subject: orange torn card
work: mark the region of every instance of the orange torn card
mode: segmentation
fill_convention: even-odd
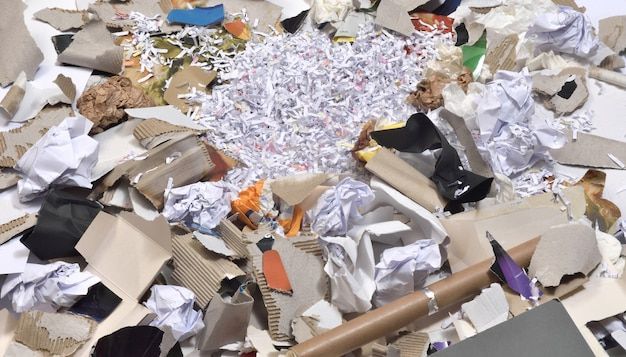
[[[236,37],[243,40],[250,40],[251,36],[250,31],[245,23],[240,20],[234,20],[234,21],[226,23],[222,26],[231,34]]]
[[[290,295],[293,293],[291,285],[278,251],[274,250],[268,250],[264,252],[262,257],[263,273],[266,279],[268,287],[273,290]]]

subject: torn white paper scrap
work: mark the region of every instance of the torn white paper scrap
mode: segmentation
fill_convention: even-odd
[[[0,64],[0,86],[5,87],[14,81],[22,71],[26,73],[26,77],[30,80],[32,80],[39,65],[43,61],[44,57],[41,51],[37,46],[24,22],[24,10],[26,6],[22,0],[5,0],[0,3]]]
[[[28,258],[30,252],[29,249],[22,244],[19,237],[17,237],[8,242],[0,245],[0,275],[19,273],[24,272]]]
[[[228,257],[232,257],[238,255],[233,250],[227,247],[224,241],[220,238],[213,235],[200,233],[202,232],[195,231],[193,234],[196,239],[206,248],[210,251]]]
[[[529,268],[529,275],[536,278],[545,287],[558,286],[563,276],[579,273],[587,275],[598,265],[602,258],[598,247],[594,229],[584,224],[575,223],[555,226],[543,234],[532,257]]]
[[[622,258],[622,246],[619,240],[615,237],[609,234],[596,230],[596,236],[598,247],[602,260],[600,264],[596,269],[592,275],[605,278],[619,278],[622,276],[624,268],[626,264],[626,259]]]
[[[311,7],[309,3],[313,0],[267,0],[267,2],[271,3],[278,6],[282,8],[282,12],[281,14],[280,21],[297,16],[302,12],[310,9]]]
[[[140,158],[147,150],[134,138],[133,134],[134,128],[142,121],[134,119],[131,119],[95,135],[93,137],[98,143],[99,147],[98,154],[98,160],[92,171],[92,180],[94,181],[100,178],[124,161],[136,158]]]
[[[302,313],[302,316],[310,317],[315,318],[318,322],[318,326],[319,328],[328,330],[341,325],[343,321],[342,316],[338,309],[334,306],[325,300],[321,300],[315,304]]]
[[[223,218],[230,212],[231,206],[231,201],[237,197],[237,191],[230,185],[223,181],[217,182],[200,182],[189,185],[171,189],[166,196],[166,201],[164,207],[163,214],[170,222],[175,221],[184,221],[188,227],[206,232],[216,227]]]
[[[461,306],[462,310],[472,323],[477,332],[481,332],[487,329],[507,320],[509,313],[509,306],[502,288],[499,284],[493,283],[490,287],[483,290],[480,295],[470,302],[465,303]]]
[[[60,103],[72,104],[73,100],[66,95],[58,84],[51,84],[45,87],[40,87],[30,82],[27,82],[25,88],[25,93],[21,103],[17,111],[10,119],[13,122],[24,122],[34,117],[47,105],[54,105]]]
[[[194,306],[195,296],[193,292],[183,287],[168,285],[155,285],[151,287],[151,293],[150,298],[143,304],[157,315],[150,325],[160,328],[166,326],[170,328],[174,338],[178,341],[183,341],[196,334],[205,327],[202,318],[202,312],[194,310]]]
[[[89,287],[98,283],[100,279],[88,272],[81,272],[78,264],[69,264],[62,261],[43,265],[35,264],[26,264],[26,268],[23,273],[7,275],[0,293],[0,299],[8,296],[11,303],[12,310],[17,313],[32,310],[37,310],[49,312],[54,312],[60,307],[70,307],[79,297],[87,294]]]
[[[410,36],[415,30],[407,10],[399,0],[381,0],[376,13],[375,23],[389,29],[397,32],[406,36]]]
[[[377,306],[382,306],[412,292],[423,287],[427,277],[431,273],[439,269],[445,260],[441,253],[439,245],[431,239],[419,240],[409,245],[391,248],[386,249],[381,255],[380,261],[375,267],[376,292],[374,297],[374,301]]]
[[[51,184],[64,184],[81,187],[91,188],[91,171],[97,161],[98,147],[98,142],[88,136],[92,123],[83,117],[68,117],[57,126],[52,128],[32,147],[27,151],[17,163],[16,170],[20,171],[23,177],[18,183],[18,192],[21,202],[31,200],[46,191]]]

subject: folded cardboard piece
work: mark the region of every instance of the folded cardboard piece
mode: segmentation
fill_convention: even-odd
[[[614,140],[603,137],[585,133],[577,133],[577,138],[573,141],[571,133],[567,135],[568,141],[562,148],[550,150],[552,156],[559,164],[581,166],[597,168],[618,169],[626,169],[624,165],[626,162],[626,142]]]
[[[533,76],[533,90],[544,96],[544,105],[549,109],[554,111],[558,114],[568,114],[583,106],[587,99],[589,94],[586,85],[586,71],[582,68],[573,67],[564,69],[556,75],[551,75],[537,74]]]
[[[440,219],[451,240],[448,250],[448,259],[453,273],[457,272],[486,259],[490,259],[493,255],[489,242],[485,237],[486,231],[498,238],[498,242],[507,250],[531,239],[541,235],[554,225],[568,223],[568,209],[558,201],[554,201],[554,194],[548,193],[534,196],[515,202],[500,204],[450,216]],[[584,191],[582,187],[572,187],[562,191],[565,200],[570,202],[573,219],[581,218],[585,211],[585,204]]]
[[[45,355],[64,356],[72,356],[80,346],[89,340],[95,328],[96,324],[94,320],[84,317],[67,313],[52,313],[37,311],[30,311],[21,314],[15,334],[15,340],[29,349],[36,351],[45,351]]]
[[[182,285],[193,291],[196,296],[196,301],[201,308],[205,308],[218,291],[224,279],[232,279],[245,274],[235,263],[218,254],[207,250],[191,233],[184,235],[174,235],[172,240],[174,271],[171,277]]]
[[[377,154],[366,164],[365,168],[423,207],[432,212],[443,209],[446,205],[445,201],[438,192],[434,183],[429,179],[406,162],[385,148],[381,148]]]
[[[8,0],[0,2],[0,62],[2,65],[0,68],[0,86],[4,87],[8,85],[18,78],[20,72],[25,72],[28,79],[32,80],[39,65],[44,59],[43,54],[37,46],[25,24],[23,15],[26,5],[20,0]]]
[[[511,357],[534,356],[575,357],[590,357],[594,355],[560,301],[553,300],[469,338],[468,338],[432,355],[437,357],[456,356],[470,357],[479,356],[507,356]]]
[[[146,157],[140,160],[129,160],[119,165],[104,177],[99,191],[103,191],[112,187],[123,177],[144,196],[158,209],[163,208],[164,202],[163,194],[168,187],[171,178],[171,187],[179,187],[194,183],[206,177],[214,166],[206,146],[200,139],[192,134],[190,134],[180,140],[176,141],[171,141],[150,150],[146,153]]]
[[[294,206],[303,202],[313,191],[317,187],[321,185],[328,180],[329,175],[321,173],[317,173],[313,174],[302,174],[273,180],[270,184],[272,192],[290,206]]]

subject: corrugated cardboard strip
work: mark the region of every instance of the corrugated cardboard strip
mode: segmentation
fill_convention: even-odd
[[[399,349],[400,357],[425,357],[427,354],[430,341],[428,334],[423,332],[415,332],[404,335],[390,345]]]
[[[25,73],[21,72],[9,90],[0,102],[0,109],[4,111],[5,115],[9,117],[13,117],[18,110],[20,104],[25,94],[26,78]]]
[[[76,350],[91,337],[96,325],[95,321],[91,319],[76,315],[63,313],[50,313],[38,311],[30,311],[21,314],[19,322],[15,334],[15,340],[19,342],[33,350],[41,350],[48,351],[51,355],[60,356],[68,356],[73,355]]]
[[[227,278],[231,279],[245,274],[237,265],[215,253],[208,251],[200,242],[193,238],[192,233],[180,236],[174,235],[172,242],[174,269],[172,276],[175,280],[195,293],[198,305],[205,308],[221,286],[221,281]]]
[[[220,223],[216,228],[227,247],[234,251],[237,255],[229,258],[236,259],[248,258],[248,252],[246,247],[250,242],[244,240],[243,234],[230,220],[226,219],[222,219]]]
[[[67,117],[74,115],[70,106],[61,106],[44,108],[35,118],[31,120],[21,127],[0,133],[0,167],[14,167],[19,160],[29,148],[33,146],[50,128],[59,124]]]
[[[27,214],[23,216],[12,220],[4,224],[0,225],[0,244],[5,243],[13,237],[28,229],[32,227],[36,224],[37,220],[37,216],[34,214]]]
[[[262,270],[262,254],[256,244],[248,245],[254,269],[253,274],[259,286],[268,314],[268,322],[270,334],[274,341],[288,341],[292,340],[291,322],[294,318],[326,296],[328,292],[328,279],[323,270],[322,258],[295,247],[295,243],[302,243],[301,247],[312,248],[312,241],[317,244],[317,239],[309,237],[295,237],[290,239],[278,238],[274,241],[272,249],[279,252],[286,271],[293,288],[293,295],[287,295],[272,290],[268,287],[267,282]]]
[[[365,168],[423,207],[432,212],[442,209],[446,206],[446,202],[439,194],[433,182],[406,162],[385,148],[381,148],[379,152],[366,164]]]
[[[172,178],[172,187],[178,187],[197,182],[203,179],[210,173],[214,166],[210,158],[208,150],[204,143],[194,135],[190,135],[178,141],[171,141],[152,149],[147,152],[147,158],[140,160],[129,160],[118,166],[103,178],[101,190],[103,191],[113,186],[120,178],[124,177],[158,209],[163,208],[164,200],[163,194],[168,185],[168,180]],[[166,160],[173,160],[167,164]]]
[[[519,40],[517,35],[509,35],[502,40],[497,46],[489,46],[486,55],[484,63],[488,65],[491,72],[494,73],[499,70],[514,70],[517,68],[516,61],[517,58],[516,53],[516,47]]]
[[[179,139],[191,133],[199,134],[203,131],[195,130],[185,127],[176,125],[157,119],[148,119],[141,121],[135,128],[132,135],[146,148],[150,149],[166,141]]]

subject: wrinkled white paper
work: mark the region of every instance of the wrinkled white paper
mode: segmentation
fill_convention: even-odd
[[[155,285],[151,287],[151,293],[150,298],[143,304],[158,316],[149,325],[161,328],[165,326],[169,327],[177,341],[182,341],[197,334],[204,327],[202,311],[193,310],[195,296],[193,292],[183,287],[170,285]]]
[[[606,278],[621,278],[624,268],[626,265],[626,259],[621,257],[622,251],[622,245],[618,239],[609,234],[596,230],[596,237],[600,254],[602,258],[601,262],[591,275]]]
[[[313,20],[318,24],[329,22],[337,22],[343,20],[347,13],[354,8],[353,4],[351,0],[314,0],[312,8]]]
[[[368,235],[364,235],[359,241],[355,240],[349,237],[320,237],[327,261],[324,270],[330,278],[331,286],[331,303],[344,313],[355,312],[365,312],[372,308],[371,299],[376,287],[374,280],[374,259],[372,246]]]
[[[439,245],[431,239],[417,240],[416,242],[406,246],[396,247],[387,249],[382,253],[380,262],[375,267],[376,293],[374,297],[374,303],[378,306],[382,306],[423,287],[428,275],[441,267],[446,258],[442,256]]]
[[[329,189],[319,198],[314,208],[308,213],[312,219],[311,229],[321,236],[329,235],[333,236],[345,235],[349,230],[351,225],[358,221],[362,217],[358,209],[365,206],[374,200],[374,194],[370,188],[365,184],[350,178],[345,178],[339,182],[336,186]]]
[[[521,172],[541,160],[549,160],[549,148],[561,148],[566,142],[565,135],[557,130],[549,126],[545,120],[535,115],[534,102],[532,95],[532,79],[525,68],[522,72],[499,71],[495,74],[494,80],[486,85],[484,95],[479,102],[476,119],[483,145],[478,145],[479,149],[486,150],[489,154],[490,162],[494,171],[509,176]]]
[[[231,208],[231,201],[238,197],[234,189],[228,184],[222,181],[217,182],[200,182],[189,185],[171,189],[166,196],[166,201],[164,207],[163,214],[170,222],[175,221],[184,221],[188,227],[199,230],[203,232],[207,232],[217,226],[222,218],[226,217]]]
[[[1,245],[0,246],[0,275],[7,274],[21,273],[25,269],[28,258],[30,252],[28,248],[22,244],[20,240],[21,236],[13,239]]]
[[[315,318],[318,322],[318,328],[329,330],[342,324],[342,315],[336,307],[324,300],[321,300],[315,304],[302,313],[302,316],[305,316]]]
[[[509,313],[509,306],[502,288],[500,284],[492,283],[490,287],[485,289],[472,301],[465,303],[461,306],[463,312],[470,320],[477,332],[481,332],[487,329],[507,320]]]
[[[556,12],[547,12],[541,13],[536,19],[535,23],[529,30],[527,34],[528,39],[536,45],[535,49],[535,53],[547,52],[551,50],[574,55],[579,57],[588,59],[598,66],[606,57],[614,54],[614,52],[600,41],[594,32],[593,26],[589,18],[585,15],[567,6],[560,6]]]
[[[81,272],[78,264],[70,264],[63,262],[56,262],[44,265],[36,264],[27,264],[23,273],[8,275],[1,289],[0,298],[9,297],[13,312],[19,313],[32,310],[38,310],[48,312],[55,312],[61,307],[71,307],[79,297],[86,295],[90,287],[100,282],[99,278],[88,272]]]
[[[58,125],[52,128],[27,151],[17,163],[16,168],[21,174],[22,178],[18,183],[18,191],[19,197],[22,202],[31,200],[46,191],[51,184],[63,184],[81,187],[91,188],[91,172],[96,163],[98,156],[98,142],[88,135],[93,123],[83,117],[68,117]]]
[[[27,82],[25,86],[24,98],[23,98],[17,111],[13,117],[5,119],[15,122],[24,122],[34,117],[47,105],[54,105],[60,103],[72,104],[72,100],[65,95],[58,86],[53,83],[45,87],[39,87],[31,82]]]

